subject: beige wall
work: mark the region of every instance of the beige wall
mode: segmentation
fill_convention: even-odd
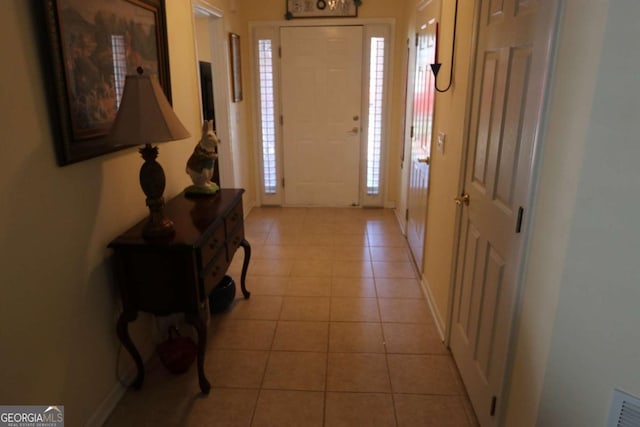
[[[62,167],[56,165],[44,85],[52,77],[40,60],[31,11],[36,3],[17,1],[0,1],[0,52],[4,56],[0,70],[0,109],[2,116],[0,131],[0,192],[3,208],[0,212],[0,282],[3,291],[0,300],[0,341],[2,345],[0,356],[0,401],[4,404],[65,404],[67,425],[83,425],[117,387],[114,374],[118,344],[115,334],[115,322],[119,309],[111,271],[109,241],[148,213],[138,181],[138,174],[142,161],[136,150],[131,149]],[[183,169],[200,132],[200,111],[190,1],[167,1],[169,49],[174,109],[193,136],[189,139],[160,145],[159,160],[167,176],[166,196],[171,198],[191,182]],[[132,328],[135,339],[149,353],[152,323],[143,316]],[[121,376],[130,364],[123,352]],[[249,183],[250,177],[241,176],[241,183]]]
[[[451,265],[453,256],[457,209],[453,200],[458,194],[460,182],[460,172],[464,146],[468,83],[472,61],[472,39],[474,16],[474,0],[460,0],[459,9],[453,84],[451,89],[444,93],[437,93],[435,103],[434,142],[438,132],[444,132],[446,136],[444,153],[437,151],[435,142],[432,146],[430,180],[423,272],[423,280],[428,289],[436,309],[440,327],[445,328],[449,307],[449,296],[451,288]],[[444,89],[449,82],[454,14],[455,6],[454,2],[434,1],[418,12],[418,6],[426,3],[420,0],[414,0],[409,8],[409,16],[408,36],[414,42],[416,29],[433,17],[440,23],[439,58],[443,65],[438,77],[438,87]],[[407,163],[404,169],[400,185],[403,191],[407,185],[410,167]],[[407,140],[407,160],[408,158],[410,140]]]
[[[250,6],[246,0],[226,0],[228,13],[225,14],[225,20],[228,31],[239,34],[240,38],[242,62],[243,101],[231,104],[230,118],[234,148],[234,158],[236,167],[234,169],[236,186],[245,188],[246,192],[244,197],[245,205],[245,211],[256,203],[256,191],[254,135],[250,80],[251,82],[249,63],[250,47],[247,20],[244,13]]]
[[[197,42],[197,56],[198,60],[209,62],[213,62],[212,53],[212,48],[210,40],[212,36],[210,32],[209,19],[208,17],[198,16],[195,19],[195,26],[194,30]]]
[[[435,142],[432,146],[432,166],[425,246],[424,274],[427,284],[429,285],[442,321],[446,323],[449,306],[449,296],[451,285],[451,266],[454,247],[457,208],[453,200],[458,195],[460,186],[460,172],[464,148],[469,82],[473,56],[472,51],[472,32],[474,20],[474,0],[460,0],[459,7],[453,84],[450,91],[438,94],[436,101],[436,123],[434,127],[434,136],[443,131],[446,135],[444,153],[437,152]],[[448,82],[449,67],[446,66],[451,55],[452,39],[452,25],[454,18],[454,2],[443,1],[441,20],[441,47],[439,55],[443,64],[438,80],[439,87],[444,88]]]

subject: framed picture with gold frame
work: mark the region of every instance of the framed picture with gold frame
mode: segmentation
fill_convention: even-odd
[[[45,34],[43,56],[45,60],[47,85],[51,108],[53,131],[58,164],[62,166],[102,155],[124,148],[110,144],[105,139],[117,113],[126,75],[135,74],[138,67],[142,67],[147,74],[157,74],[167,98],[171,103],[171,92],[165,10],[165,0],[45,0],[37,3]]]
[[[230,53],[231,76],[232,90],[232,102],[238,102],[243,100],[242,79],[241,64],[240,41],[240,35],[233,33],[229,33]]]
[[[360,0],[286,0],[286,12],[285,19],[304,18],[327,18],[350,17],[357,17],[358,7]]]

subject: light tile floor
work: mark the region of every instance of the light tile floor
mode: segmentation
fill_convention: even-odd
[[[286,208],[260,208],[252,210],[245,224],[247,238],[253,247],[247,286],[252,294],[248,301],[238,297],[227,312],[211,317],[205,370],[213,388],[208,396],[200,396],[194,365],[186,374],[175,376],[168,373],[155,357],[148,363],[146,381],[140,391],[128,391],[105,425],[112,426],[413,426],[462,427],[478,425],[451,355],[441,342],[420,287],[406,243],[392,211],[378,209]],[[239,250],[232,264],[230,273],[238,282],[243,253]]]

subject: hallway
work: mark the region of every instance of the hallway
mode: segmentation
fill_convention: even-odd
[[[185,375],[175,376],[168,373],[154,356],[149,364],[145,383],[140,391],[129,390],[105,425],[248,426],[439,426],[463,427],[476,425],[472,410],[450,354],[441,342],[421,289],[403,236],[392,211],[382,209],[258,208],[252,210],[246,221],[246,235],[253,248],[246,288],[253,293],[248,301],[237,296],[231,310],[211,318],[205,368],[213,389],[208,397],[199,396],[194,365]],[[242,255],[239,250],[229,272],[238,282]]]

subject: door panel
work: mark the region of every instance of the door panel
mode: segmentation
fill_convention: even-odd
[[[549,65],[549,36],[557,3],[540,8],[536,1],[496,0],[481,3],[475,78],[465,180],[465,189],[471,203],[463,208],[458,259],[458,271],[454,296],[450,346],[481,426],[494,426],[501,407],[507,357],[517,291],[517,279],[523,251],[523,237],[516,232],[517,211],[529,202],[531,187],[530,183],[535,141],[542,111],[545,84]],[[490,409],[495,396],[497,405],[493,414]]]
[[[359,190],[361,97],[362,27],[281,27],[282,59],[282,88],[285,201],[287,205],[346,206],[358,204]]]
[[[471,326],[469,313],[473,288],[472,289],[473,280],[476,276],[476,270],[480,256],[480,232],[471,224],[467,224],[465,244],[466,251],[462,265],[464,266],[461,284],[458,288],[459,294],[458,305],[455,309],[457,317],[454,322],[460,329],[461,337],[466,340],[464,344],[467,344]]]
[[[510,81],[507,89],[505,123],[498,161],[498,167],[496,181],[495,198],[508,208],[514,210],[513,206],[515,185],[513,177],[518,176],[517,161],[520,149],[522,125],[522,117],[526,103],[526,94],[528,89],[531,54],[531,48],[515,48],[510,53]]]
[[[493,111],[491,107],[492,106],[496,88],[496,71],[498,59],[494,52],[489,52],[484,56],[483,77],[480,103],[483,107],[480,112],[480,117],[478,124],[473,179],[474,185],[479,189],[485,190],[488,156],[490,141],[490,118]]]

